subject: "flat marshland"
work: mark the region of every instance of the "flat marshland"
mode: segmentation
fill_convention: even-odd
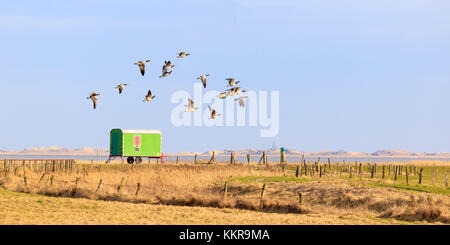
[[[450,189],[448,185],[448,173],[450,162],[434,161],[421,161],[378,163],[309,162],[303,163],[277,163],[259,164],[255,162],[235,163],[179,162],[129,164],[111,163],[94,163],[77,161],[70,169],[52,169],[23,164],[0,164],[0,224],[7,224],[450,224]]]

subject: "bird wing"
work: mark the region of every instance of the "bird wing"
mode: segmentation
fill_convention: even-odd
[[[142,75],[144,75],[145,71],[145,65],[142,63],[138,63],[138,65],[140,69]]]
[[[95,110],[98,102],[98,101],[96,97],[92,96],[91,98],[93,102],[93,107]]]
[[[204,88],[206,88],[206,77],[201,77],[201,80],[203,84]]]
[[[243,96],[239,98],[239,103],[243,108],[245,106],[246,100],[248,97],[249,96]]]
[[[149,90],[147,96],[147,97],[151,97],[152,93],[151,94],[151,90]]]

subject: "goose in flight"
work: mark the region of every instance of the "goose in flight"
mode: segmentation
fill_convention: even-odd
[[[234,96],[238,94],[236,92],[237,88],[237,87],[233,87],[233,88],[227,90],[229,96]]]
[[[248,92],[246,90],[242,90],[241,87],[236,87],[235,89],[235,93],[238,95],[243,93],[244,92]]]
[[[222,98],[220,99],[225,99],[229,94],[229,92],[228,91],[220,93],[217,97]]]
[[[179,51],[177,58],[184,58],[189,55],[191,54],[189,53],[187,53],[184,51],[180,52]]]
[[[205,89],[206,87],[206,83],[207,85],[206,78],[208,76],[210,76],[210,74],[206,74],[202,75],[196,78],[199,79],[200,79],[204,87]]]
[[[214,119],[221,115],[222,114],[217,114],[215,110],[216,109],[214,109],[210,106],[208,106],[209,110],[211,114],[211,118],[209,119]]]
[[[101,95],[101,93],[90,92],[90,96],[88,97],[87,98],[87,99],[91,99],[93,102],[93,107],[95,111],[98,102],[97,97],[99,95]]]
[[[160,77],[160,78],[169,76],[172,72],[173,71],[165,71],[167,72],[163,72],[163,73]]]
[[[226,79],[228,82],[228,86],[230,87],[237,86],[235,85],[241,82],[239,81],[236,82],[234,78],[228,78]]]
[[[188,105],[184,105],[187,107],[186,110],[188,112],[193,112],[198,109],[199,109],[198,107],[194,107],[194,101],[192,99],[188,98]]]
[[[136,63],[134,63],[134,64],[139,66],[141,74],[142,74],[143,77],[145,73],[145,67],[147,62],[151,62],[150,58],[149,60],[145,60],[139,61]]]
[[[176,66],[174,65],[173,64],[172,66],[171,61],[165,61],[165,63],[162,69],[163,74],[166,72],[170,71],[168,70],[174,67]]]
[[[148,90],[147,96],[146,94],[144,101],[143,99],[143,102],[150,101],[157,96],[152,96],[151,90]]]
[[[129,85],[125,83],[124,85],[123,83],[118,85],[114,88],[118,88],[119,92],[119,94],[121,94],[125,86]]]
[[[247,96],[243,96],[234,100],[237,100],[239,104],[239,106],[244,107],[246,102],[246,99],[249,97]]]
[[[232,96],[238,95],[244,92],[246,92],[246,90],[242,90],[241,87],[233,87],[233,88],[226,90],[229,91],[229,95]]]

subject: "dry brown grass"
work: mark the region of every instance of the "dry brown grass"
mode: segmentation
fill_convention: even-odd
[[[130,203],[126,202],[92,200],[81,198],[75,198],[53,197],[0,190],[0,225],[129,225],[218,225],[293,225],[334,224],[344,225],[357,224],[363,225],[370,224],[405,224],[405,222],[389,218],[375,218],[356,216],[341,216],[321,214],[290,214],[268,213],[236,209],[178,206],[172,206]]]
[[[45,176],[40,184],[37,183],[43,174],[26,171],[28,185],[24,187],[23,171],[17,171],[16,175],[10,173],[7,178],[0,178],[0,184],[4,189],[28,193],[37,193],[50,196],[86,198],[92,200],[115,201],[144,204],[206,207],[258,211],[258,213],[294,214],[342,217],[366,217],[376,219],[392,219],[410,222],[430,222],[436,224],[450,224],[450,200],[448,195],[428,193],[412,192],[367,186],[362,181],[324,177],[320,179],[308,176],[295,181],[286,182],[280,181],[269,181],[267,191],[260,209],[260,199],[262,183],[260,179],[246,181],[246,178],[258,176],[268,176],[281,179],[294,175],[289,172],[283,172],[274,166],[270,167],[261,167],[241,165],[230,166],[226,164],[206,165],[183,164],[179,165],[167,164],[163,166],[156,164],[145,164],[136,166],[115,164],[109,165],[79,164],[74,171],[52,173],[54,177],[52,186],[50,182],[49,175]],[[223,198],[223,183],[228,180],[228,196]],[[141,185],[139,196],[135,195],[138,181]],[[124,183],[119,196],[118,190],[123,177]],[[103,181],[100,190],[96,192],[100,178]],[[298,200],[298,192],[303,194],[302,204]],[[79,178],[76,187],[74,181]]]

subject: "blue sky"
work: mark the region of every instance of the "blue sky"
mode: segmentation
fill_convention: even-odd
[[[108,147],[110,128],[160,129],[163,133],[163,150],[167,152],[184,151],[204,151],[218,149],[267,148],[275,141],[277,145],[306,151],[339,150],[373,152],[380,149],[402,149],[421,152],[450,152],[450,14],[450,1],[426,0],[328,1],[252,0],[220,1],[209,0],[175,1],[80,1],[2,1],[0,12],[0,102],[2,106],[0,149],[7,150],[46,146],[79,147]],[[176,105],[170,102],[171,94],[178,89],[192,93],[197,75],[211,73],[207,89],[220,90],[225,88],[225,77],[235,77],[242,81],[243,87],[257,91],[280,91],[280,128],[277,137],[265,138],[259,137],[260,127],[174,127],[170,120],[170,113]],[[158,78],[164,60],[169,59],[177,65],[169,78]],[[144,58],[153,59],[145,76],[141,76],[133,63]],[[91,91],[102,92],[97,110],[92,110],[92,104],[86,98]],[[143,103],[142,99],[149,88],[159,97],[150,103]],[[114,87],[122,81],[130,85],[120,97]],[[181,61],[174,57],[181,49],[193,55]]]

